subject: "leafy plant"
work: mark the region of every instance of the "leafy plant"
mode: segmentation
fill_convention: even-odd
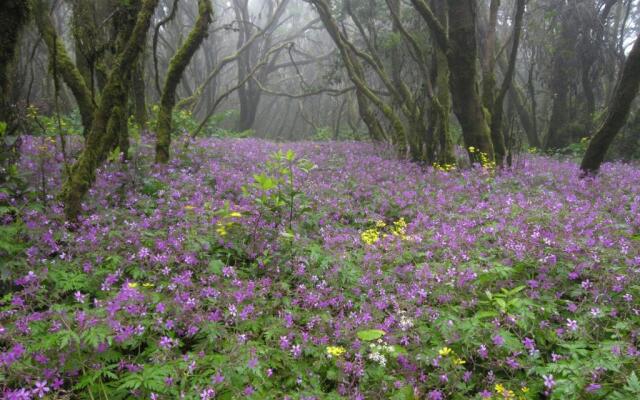
[[[266,164],[264,173],[254,174],[252,183],[242,189],[244,194],[252,198],[265,215],[274,220],[278,226],[286,220],[289,230],[291,230],[294,219],[309,210],[308,205],[301,187],[301,180],[313,170],[316,166],[308,160],[302,158],[298,158],[292,150],[285,152],[280,151],[273,153]]]

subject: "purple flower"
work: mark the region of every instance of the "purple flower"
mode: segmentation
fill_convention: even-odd
[[[488,352],[487,347],[483,344],[479,346],[478,352],[479,356],[483,359],[489,358],[488,357]]]
[[[551,375],[543,375],[545,389],[546,388],[550,390],[556,385],[553,375],[549,374]]]
[[[86,297],[87,296],[83,294],[79,291],[77,291],[74,293],[74,297],[76,301],[82,304],[84,304]]]
[[[200,392],[200,399],[203,400],[207,400],[212,399],[214,398],[216,393],[214,389],[212,388],[206,388]]]
[[[602,387],[600,384],[595,383],[591,383],[591,384],[587,386],[586,391],[590,393],[596,392],[598,390]]]
[[[526,337],[522,340],[524,346],[527,350],[531,351],[535,349],[535,342],[533,339]]]
[[[438,390],[433,390],[429,392],[427,396],[428,400],[443,400],[444,398],[444,396],[442,392]]]
[[[40,398],[44,397],[50,390],[48,386],[46,381],[36,381],[35,384],[35,388],[33,389],[33,393],[37,395]]]
[[[301,356],[302,352],[302,350],[301,345],[297,344],[293,346],[291,352],[294,358],[298,358]]]
[[[251,396],[255,391],[255,390],[252,386],[248,386],[243,390],[243,394],[246,396]]]

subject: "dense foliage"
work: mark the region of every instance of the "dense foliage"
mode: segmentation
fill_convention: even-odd
[[[0,300],[0,388],[5,398],[298,399],[489,399],[586,398],[629,399],[639,397],[640,271],[640,168],[621,164],[607,164],[598,178],[579,180],[577,164],[529,154],[515,161],[513,170],[498,171],[481,167],[446,172],[395,159],[390,151],[364,143],[300,143],[281,145],[253,139],[199,139],[185,150],[183,141],[176,143],[174,160],[166,167],[152,166],[152,139],[143,135],[125,165],[114,159],[101,169],[85,205],[85,215],[76,226],[66,224],[56,195],[65,161],[52,138],[24,136],[20,165],[31,190],[0,193],[0,255],[3,296]]]

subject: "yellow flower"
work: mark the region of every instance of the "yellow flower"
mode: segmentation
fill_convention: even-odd
[[[227,234],[227,230],[226,230],[225,226],[219,223],[217,225],[216,231],[220,236],[224,236]]]
[[[456,365],[462,365],[466,363],[466,361],[458,357],[455,357],[453,360],[453,364]]]
[[[495,391],[499,394],[503,394],[503,393],[505,390],[504,386],[501,384],[496,384],[494,387]]]
[[[521,386],[521,390],[524,394],[525,393],[529,392],[529,388],[527,386],[523,386],[522,388]]]
[[[378,228],[383,228],[387,225],[386,224],[385,222],[381,220],[378,220],[375,222],[375,226]]]
[[[230,217],[240,217],[243,215],[239,212],[235,211],[229,214]]]
[[[190,211],[194,209],[195,207],[191,205],[185,205],[184,208],[185,210]]]
[[[471,145],[468,149],[470,153],[474,153],[476,150],[476,148],[472,146]]]
[[[130,288],[134,288],[138,287],[138,283],[134,282],[130,282],[129,284],[128,282],[128,287]]]
[[[368,229],[361,233],[361,237],[362,241],[366,244],[371,245],[375,243],[379,240],[379,234],[377,230],[375,229]]]
[[[452,352],[451,348],[445,347],[441,349],[440,349],[438,353],[442,356],[445,357],[451,354]]]
[[[338,357],[345,353],[346,351],[347,350],[343,347],[339,346],[328,346],[326,349],[327,354],[331,357],[333,356]]]
[[[150,288],[154,287],[154,284],[147,282],[145,284],[144,282],[142,286],[146,288]]]
[[[407,226],[407,224],[404,218],[402,216],[399,220],[394,222],[394,225],[399,229],[405,229]]]

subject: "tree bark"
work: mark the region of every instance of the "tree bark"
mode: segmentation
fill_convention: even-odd
[[[132,75],[132,92],[134,104],[135,118],[137,124],[140,130],[145,130],[147,123],[147,116],[146,103],[145,88],[144,73],[145,67],[144,60],[141,59],[137,64]]]
[[[29,6],[27,0],[5,0],[0,5],[0,121],[7,123],[5,134],[12,134],[15,128],[15,114],[13,106],[10,99],[10,87],[11,81],[10,76],[16,53],[19,42],[19,36],[22,29],[27,23],[29,15]]]
[[[500,167],[503,163],[506,153],[505,140],[503,130],[503,113],[504,115],[503,105],[505,98],[512,84],[516,69],[516,64],[525,7],[525,0],[517,0],[516,5],[511,52],[509,56],[509,61],[502,84],[496,95],[491,111],[491,126],[492,138],[496,153],[496,162]]]
[[[208,34],[208,27],[212,19],[212,6],[210,0],[198,0],[199,13],[198,18],[193,29],[189,34],[186,40],[170,61],[169,69],[165,78],[160,102],[160,106],[156,131],[157,138],[155,159],[157,163],[168,163],[170,156],[171,133],[172,127],[172,113],[175,105],[176,89],[184,71],[195,53]]]
[[[620,79],[619,79],[607,112],[607,116],[602,126],[591,140],[581,164],[581,169],[585,175],[596,175],[613,140],[625,123],[628,117],[631,105],[638,92],[640,85],[640,36],[638,36],[630,53],[625,62]]]
[[[62,41],[58,35],[48,10],[47,2],[43,0],[33,0],[32,5],[35,20],[41,35],[48,49],[50,57],[54,58],[52,61],[56,66],[55,70],[62,78],[73,94],[79,109],[84,130],[85,138],[88,134],[92,125],[93,115],[95,108],[93,101],[93,97],[81,73],[70,58]]]
[[[573,8],[568,8],[563,12],[560,30],[560,35],[554,49],[551,86],[555,93],[553,99],[552,113],[549,122],[548,131],[545,140],[545,149],[559,149],[565,147],[571,143],[571,137],[567,128],[569,120],[569,90],[572,79],[572,68],[575,60],[575,46],[578,36],[578,32],[574,22]]]
[[[478,151],[484,154],[489,162],[494,160],[494,149],[491,139],[490,130],[480,96],[477,79],[477,53],[476,30],[477,5],[475,0],[449,0],[449,21],[454,22],[449,24],[449,42],[450,46],[447,56],[449,68],[451,72],[450,83],[454,111],[462,128],[464,141],[472,161],[479,161]],[[469,151],[469,147],[473,147],[477,151]]]
[[[81,212],[81,204],[84,197],[95,180],[95,170],[105,159],[108,153],[120,138],[114,136],[114,129],[108,129],[109,123],[115,108],[121,104],[121,95],[128,92],[124,86],[130,81],[126,77],[135,64],[144,47],[147,33],[154,10],[159,0],[143,0],[142,6],[138,12],[134,28],[123,49],[117,54],[114,65],[110,72],[106,85],[102,93],[99,106],[96,110],[90,132],[86,141],[85,147],[72,167],[71,172],[63,186],[61,197],[64,203],[67,220],[75,221]]]

